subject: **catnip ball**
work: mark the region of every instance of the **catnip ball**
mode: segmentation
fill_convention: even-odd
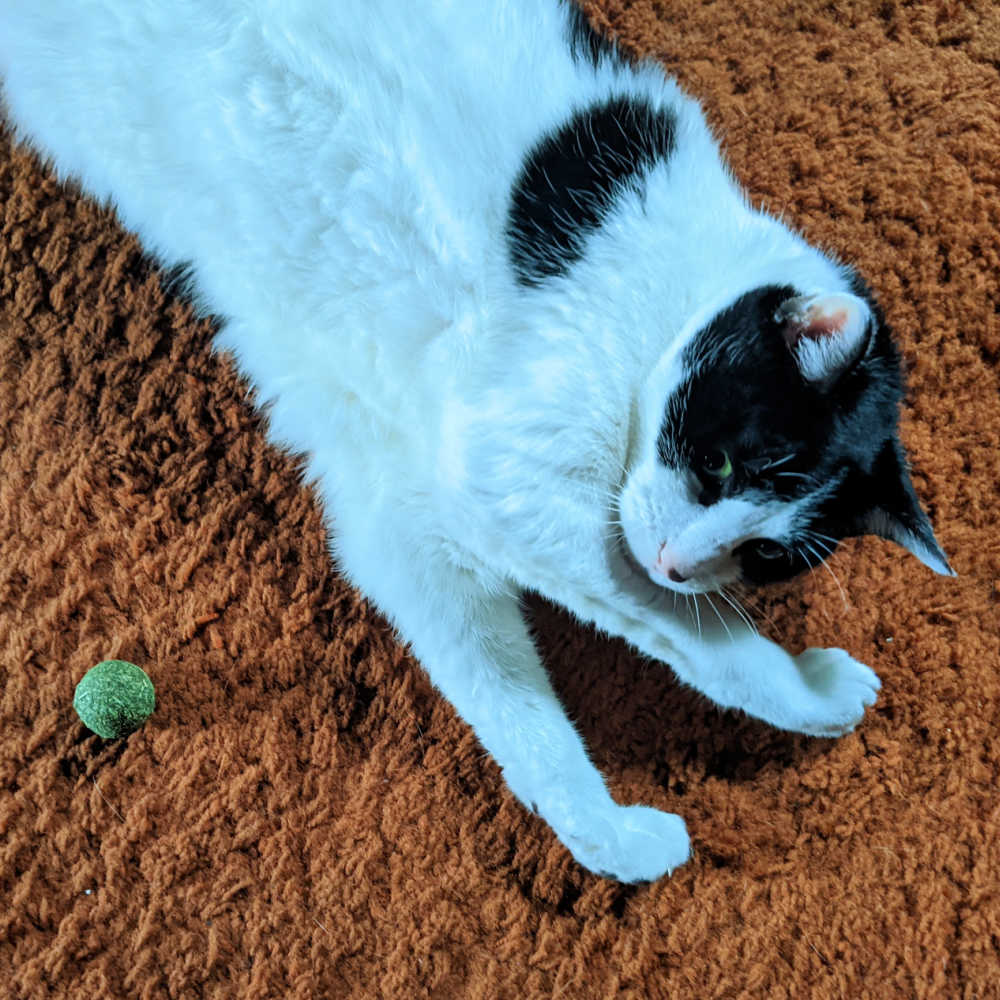
[[[130,662],[119,660],[107,660],[99,663],[87,672],[76,687],[73,704],[78,716],[87,728],[105,739],[115,739],[123,737],[138,729],[152,713],[155,707],[155,694],[152,682],[143,670]]]

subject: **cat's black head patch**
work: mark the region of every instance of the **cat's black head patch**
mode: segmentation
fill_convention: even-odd
[[[649,169],[670,157],[674,147],[675,118],[669,110],[658,109],[638,98],[616,97],[577,112],[557,130],[541,139],[529,152],[512,190],[506,233],[510,260],[520,285],[535,286],[547,278],[567,273],[572,264],[582,256],[587,236],[600,226],[622,192],[628,189],[639,190]]]
[[[878,309],[859,280],[855,294],[867,304],[851,350],[828,378],[805,377],[801,359],[796,359],[784,316],[797,294],[795,288],[770,285],[750,291],[714,318],[687,346],[681,359],[685,377],[667,402],[657,442],[657,456],[665,465],[690,470],[699,484],[699,502],[710,506],[725,497],[738,496],[762,504],[786,501],[798,504],[794,533],[783,539],[754,539],[737,550],[745,580],[758,584],[787,579],[820,562],[845,537],[873,532],[898,541],[940,572],[950,571],[915,495],[897,435],[898,409],[903,393],[899,354]]]

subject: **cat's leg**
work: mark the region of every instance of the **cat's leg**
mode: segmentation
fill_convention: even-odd
[[[873,671],[841,649],[810,648],[794,657],[774,642],[753,632],[737,617],[700,598],[697,619],[689,609],[677,612],[664,606],[646,611],[640,618],[609,609],[605,626],[616,630],[639,649],[670,664],[680,679],[701,691],[722,707],[739,709],[778,728],[823,737],[837,737],[852,731],[860,723],[866,708],[874,703],[881,684]],[[713,620],[717,612],[726,624]]]
[[[594,587],[588,590],[566,587],[565,582],[554,578],[543,591],[582,618],[611,633],[622,636],[640,651],[670,665],[680,678],[723,707],[740,709],[779,728],[819,736],[840,736],[854,729],[876,697],[881,684],[872,670],[840,649],[808,649],[795,657],[756,632],[717,595],[687,599],[639,579],[624,564],[616,568],[615,577],[631,576],[627,586]]]
[[[554,692],[529,635],[516,592],[486,585],[473,572],[455,567],[450,560],[427,553],[427,543],[396,536],[374,517],[378,530],[347,527],[338,544],[339,560],[347,572],[396,624],[437,687],[472,728],[483,745],[501,767],[506,780],[517,799],[543,816],[577,861],[592,871],[626,882],[653,880],[672,870],[689,857],[689,840],[682,818],[651,808],[616,804]]]

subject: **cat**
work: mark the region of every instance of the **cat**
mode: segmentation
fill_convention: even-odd
[[[7,116],[20,137],[116,212],[164,265],[189,264],[196,305],[223,318],[216,345],[232,354],[268,405],[272,439],[308,455],[308,466],[336,532],[332,552],[343,573],[382,610],[498,764],[514,796],[544,819],[581,866],[623,883],[656,880],[689,858],[689,836],[682,818],[647,806],[616,804],[552,688],[523,616],[521,595],[530,588],[656,659],[715,702],[791,731],[831,737],[853,730],[880,689],[876,674],[841,649],[810,649],[793,656],[762,636],[720,597],[731,584],[785,581],[820,561],[845,537],[872,533],[895,541],[939,574],[952,573],[913,488],[896,428],[903,386],[898,353],[880,308],[857,273],[750,204],[731,176],[699,108],[656,63],[628,58],[611,41],[597,37],[569,0],[29,0],[0,5],[0,63]]]

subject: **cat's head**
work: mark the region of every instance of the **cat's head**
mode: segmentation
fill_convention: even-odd
[[[952,574],[914,491],[897,433],[898,408],[903,392],[899,357],[883,318],[859,280],[850,292],[804,294],[790,286],[757,287],[709,319],[696,319],[678,340],[680,347],[665,355],[643,389],[629,469],[619,499],[619,516],[629,557],[657,583],[684,593],[710,591],[740,581],[756,584],[786,580],[819,563],[845,537],[872,533],[897,542],[938,573]]]

